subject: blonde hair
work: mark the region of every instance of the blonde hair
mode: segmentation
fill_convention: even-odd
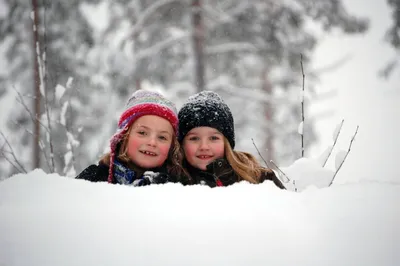
[[[254,156],[246,152],[234,151],[231,146],[228,140],[224,137],[225,156],[229,164],[230,164],[234,171],[238,176],[239,180],[245,180],[251,183],[257,184],[260,183],[260,179],[263,172],[269,171],[269,169],[263,168]]]
[[[183,154],[182,154],[179,142],[177,140],[175,132],[174,132],[171,145],[166,161],[166,165],[168,173],[176,176],[177,177],[181,176],[184,171],[182,167]],[[117,152],[116,157],[123,162],[124,162],[130,167],[135,165],[131,160],[127,154],[129,136],[133,127],[133,123],[128,130],[124,133],[122,139],[118,142],[122,144],[121,145]],[[99,162],[108,165],[110,165],[111,154],[108,152],[102,156]]]

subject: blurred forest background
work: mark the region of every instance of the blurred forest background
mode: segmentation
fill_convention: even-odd
[[[342,0],[254,0],[250,1],[228,0],[48,0],[0,0],[0,105],[2,105],[0,117],[0,178],[39,167],[51,172],[73,176],[89,164],[97,161],[108,145],[108,140],[115,131],[118,117],[131,93],[138,88],[151,88],[159,90],[179,106],[192,94],[203,89],[218,91],[232,109],[235,120],[238,149],[245,150],[254,140],[264,158],[283,164],[288,164],[301,157],[301,137],[300,133],[303,71],[305,75],[305,112],[304,137],[306,150],[318,141],[313,122],[325,113],[309,115],[308,110],[312,103],[321,99],[314,93],[320,72],[339,67],[346,58],[339,58],[324,70],[311,68],[313,53],[319,41],[317,32],[340,31],[349,36],[365,34],[370,26],[369,17],[359,17],[346,10]],[[400,51],[400,0],[387,0],[393,24],[381,34],[390,46]],[[395,72],[399,61],[398,57],[387,63],[379,74],[388,77]],[[327,91],[325,97],[330,97],[333,92]]]

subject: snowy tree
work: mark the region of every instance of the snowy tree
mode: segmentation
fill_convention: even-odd
[[[90,81],[90,74],[85,62],[88,50],[94,44],[90,29],[79,8],[79,1],[37,1],[37,17],[40,27],[34,26],[32,21],[35,17],[32,11],[32,1],[11,0],[2,3],[3,12],[0,17],[0,39],[5,56],[7,68],[3,74],[6,78],[0,80],[0,87],[4,88],[8,94],[16,94],[17,91],[20,95],[13,98],[14,103],[8,102],[5,104],[13,106],[7,121],[7,129],[2,128],[17,154],[17,158],[26,165],[29,170],[32,166],[31,148],[33,144],[32,137],[32,126],[36,117],[43,122],[43,127],[48,127],[46,119],[42,119],[45,110],[44,106],[45,102],[41,101],[41,112],[36,115],[32,108],[31,115],[27,110],[31,109],[31,103],[34,96],[33,87],[34,63],[41,61],[43,71],[46,75],[43,86],[47,99],[48,108],[51,116],[50,121],[55,125],[49,133],[42,130],[42,149],[49,154],[49,146],[47,140],[50,133],[55,145],[54,152],[56,163],[62,170],[63,164],[63,157],[67,140],[65,126],[59,123],[61,107],[59,102],[54,101],[56,84],[66,84],[69,77],[74,77],[74,90],[66,93],[64,100],[68,99],[74,103],[80,102],[84,104],[87,99],[82,93],[78,93],[79,89],[86,88]],[[68,123],[75,126],[80,123],[72,112],[68,112]],[[38,32],[38,51],[33,40],[32,35],[34,31]],[[42,167],[46,169],[46,163],[42,162]],[[24,109],[22,102],[27,105]],[[80,117],[84,114],[79,112]],[[1,168],[0,173],[4,173]]]
[[[326,31],[338,28],[349,34],[363,33],[367,27],[366,20],[354,17],[347,13],[340,1],[287,1],[283,2],[269,1],[201,1],[204,34],[205,72],[205,88],[221,93],[233,110],[239,137],[246,139],[244,143],[254,137],[260,143],[267,142],[270,134],[275,136],[271,142],[277,147],[273,149],[274,157],[288,161],[298,158],[300,143],[297,127],[300,122],[300,103],[295,95],[301,89],[300,54],[303,54],[303,63],[307,64],[317,41],[311,31],[307,30],[307,23],[314,21]],[[161,84],[168,89],[178,91],[177,98],[186,97],[196,91],[193,85],[196,79],[195,62],[196,58],[191,36],[195,31],[191,22],[192,7],[193,2],[188,0],[165,1],[103,2],[109,10],[109,22],[101,37],[107,47],[120,47],[119,51],[110,51],[108,62],[113,66],[107,74],[117,90],[131,88],[134,83],[138,88],[141,80],[146,80]],[[309,116],[305,127],[306,145],[310,145],[315,139],[312,120]],[[309,83],[308,89],[312,89],[313,72],[307,72]],[[270,84],[271,90],[266,92],[266,84]]]
[[[82,144],[74,151],[79,159],[75,163],[75,168],[79,170],[96,160],[102,152],[115,128],[119,112],[128,96],[134,89],[153,84],[161,85],[178,104],[196,91],[196,60],[193,47],[193,0],[110,0],[60,1],[45,1],[39,10],[41,20],[40,37],[42,42],[40,54],[46,54],[47,89],[52,121],[56,125],[52,130],[58,172],[65,168],[66,160],[64,156],[75,140]],[[300,121],[300,100],[293,91],[301,92],[300,54],[302,54],[308,81],[306,90],[311,91],[315,74],[307,67],[317,40],[307,25],[313,22],[327,31],[337,28],[351,35],[365,31],[367,22],[348,14],[341,2],[336,0],[246,1],[230,0],[226,1],[204,0],[200,4],[204,34],[204,65],[205,88],[219,92],[231,107],[235,117],[239,148],[247,147],[252,137],[265,150],[270,137],[271,154],[278,162],[296,159],[300,153],[300,138],[297,131]],[[30,17],[31,5],[25,1],[11,0],[4,3],[4,11],[0,15],[0,33],[3,49],[7,55],[8,69],[0,80],[0,100],[8,99],[13,87],[27,98],[32,95],[32,23]],[[6,135],[20,155],[30,154],[31,137],[26,129],[30,129],[32,122],[25,109],[16,103],[10,112]],[[306,145],[311,144],[314,138],[312,118],[303,126]],[[73,82],[60,99],[55,101],[55,89],[58,85],[65,86],[71,76]],[[13,170],[0,164],[0,172],[9,174]],[[23,156],[20,160],[29,166],[29,156]]]
[[[388,30],[386,34],[387,34],[387,38],[391,45],[397,49],[400,49],[400,1],[398,0],[387,0],[388,4],[390,7],[392,11],[392,16],[393,22],[391,26]]]
[[[300,139],[297,129],[301,119],[300,98],[296,96],[301,92],[301,82],[300,55],[303,55],[303,64],[307,66],[317,41],[315,37],[307,27],[311,20],[327,31],[338,28],[348,34],[354,34],[364,32],[367,27],[367,21],[349,15],[340,1],[260,1],[245,2],[237,1],[210,1],[205,8],[207,34],[206,38],[207,44],[206,50],[208,55],[206,62],[208,69],[206,77],[209,81],[208,86],[213,89],[220,90],[233,106],[240,136],[246,136],[248,140],[245,145],[249,145],[249,140],[252,136],[263,146],[262,153],[267,154],[268,159],[276,159],[282,162],[290,162],[297,158],[301,155],[300,146]],[[307,147],[315,140],[312,120],[310,116],[304,126],[304,134]],[[306,89],[311,91],[314,74],[306,66],[306,72],[309,83]]]
[[[385,34],[385,37],[388,43],[394,48],[399,51],[400,51],[400,0],[387,0],[387,2],[391,10],[392,14],[392,24]],[[394,70],[398,67],[399,59],[400,58],[394,58],[394,59],[390,61],[380,73],[382,77],[388,78]]]

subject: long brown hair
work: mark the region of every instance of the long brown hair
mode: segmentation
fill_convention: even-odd
[[[239,176],[239,180],[245,180],[251,183],[255,184],[259,183],[262,172],[269,170],[265,168],[260,165],[260,164],[254,156],[246,152],[236,151],[232,149],[230,144],[228,140],[224,137],[225,156],[227,160],[232,167],[235,173]]]
[[[184,170],[183,170],[182,166],[183,155],[181,151],[180,145],[177,139],[175,132],[174,132],[170,149],[165,163],[167,168],[168,173],[173,175],[177,177],[181,176]],[[129,136],[133,127],[133,123],[128,130],[127,129],[125,133],[120,141],[121,144],[118,150],[116,155],[118,159],[125,163],[130,167],[134,166],[134,164],[131,160],[127,154]],[[102,156],[99,162],[103,164],[110,165],[110,160],[111,154],[108,152]]]

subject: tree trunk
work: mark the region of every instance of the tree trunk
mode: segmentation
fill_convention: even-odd
[[[38,56],[40,55],[40,51],[38,51],[39,47],[39,31],[38,33],[39,26],[38,9],[38,5],[37,0],[32,0],[33,27],[33,42],[34,80],[34,95],[33,100],[35,120],[34,119],[33,140],[33,168],[40,168],[40,149],[39,145],[40,137],[40,126],[39,122],[40,116],[40,109],[41,97],[40,88],[41,82],[39,72],[39,64],[38,60],[39,60]]]
[[[192,14],[193,36],[194,59],[195,73],[195,84],[198,92],[204,89],[205,84],[204,63],[204,28],[202,20],[202,5],[201,0],[192,0]]]
[[[266,128],[266,139],[264,145],[264,149],[266,152],[266,161],[269,162],[270,160],[274,160],[274,150],[273,139],[274,141],[273,126],[274,122],[273,115],[272,101],[268,101],[270,102],[266,104],[264,108],[267,127]],[[266,93],[268,95],[268,99],[272,99],[272,87],[269,81],[268,76],[268,72],[269,71],[265,70],[262,73],[262,88]]]

